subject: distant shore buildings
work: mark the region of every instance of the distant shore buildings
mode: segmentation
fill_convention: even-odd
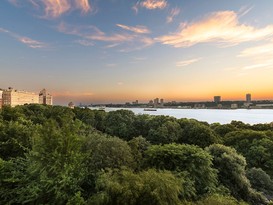
[[[10,87],[7,89],[0,89],[0,108],[3,106],[9,106],[14,107],[18,105],[31,104],[37,104],[52,105],[53,103],[53,97],[44,89],[38,94],[32,92],[24,91],[20,91]]]

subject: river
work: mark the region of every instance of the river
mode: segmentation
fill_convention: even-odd
[[[205,121],[209,123],[213,123],[218,122],[222,124],[230,123],[232,120],[241,121],[245,123],[253,124],[264,123],[268,123],[273,122],[273,109],[241,109],[231,110],[209,109],[164,109],[157,109],[157,111],[146,111],[142,108],[108,108],[104,108],[106,112],[122,109],[130,110],[137,114],[161,115],[170,116],[177,118],[184,118],[195,119],[199,121]],[[97,109],[92,107],[91,109]]]

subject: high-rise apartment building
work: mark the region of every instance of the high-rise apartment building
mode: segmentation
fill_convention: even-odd
[[[157,107],[159,104],[159,98],[155,98],[157,99],[154,99],[154,107]]]
[[[39,102],[39,97],[37,94],[29,92],[23,91],[19,91],[14,89],[10,87],[8,90],[3,90],[2,93],[2,105],[5,106],[5,105],[9,106],[14,107],[18,105],[31,104],[38,104]]]
[[[221,101],[221,96],[214,96],[214,102],[216,103],[220,103]]]
[[[160,106],[163,107],[164,105],[164,99],[160,99]]]
[[[246,94],[246,103],[251,103],[251,94],[247,93],[249,94]]]
[[[39,104],[50,105],[54,104],[53,103],[53,99],[52,95],[49,94],[46,90],[47,89],[44,89],[40,91],[39,96]]]

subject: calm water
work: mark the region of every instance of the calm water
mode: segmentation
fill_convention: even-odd
[[[229,123],[233,120],[241,121],[245,123],[253,124],[264,123],[268,123],[273,122],[273,109],[251,109],[249,110],[245,109],[227,110],[205,109],[157,109],[157,111],[144,111],[143,108],[106,108],[106,112],[122,109],[132,110],[136,114],[140,114],[161,115],[165,115],[172,116],[178,118],[190,118],[195,119],[201,121],[205,121],[209,123],[220,122],[218,123],[224,124]]]

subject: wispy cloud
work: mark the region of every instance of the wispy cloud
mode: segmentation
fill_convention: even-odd
[[[0,27],[0,32],[1,32],[5,33],[14,38],[18,41],[26,45],[31,48],[45,48],[49,46],[45,43],[44,42],[35,40],[28,37],[22,36],[8,30],[1,28]]]
[[[241,68],[244,70],[251,70],[261,68],[273,68],[273,43],[271,42],[266,44],[258,46],[248,48],[243,50],[237,57],[244,58],[248,58],[249,60],[248,62],[252,64],[248,65],[247,65]]]
[[[166,0],[141,0],[143,1],[138,1],[132,8],[137,14],[139,7],[142,7],[150,10],[157,9],[163,9],[168,5]]]
[[[242,51],[241,52],[238,56],[239,57],[261,57],[266,58],[273,57],[273,43],[268,43],[263,45],[247,48]]]
[[[235,45],[243,42],[252,41],[263,40],[273,35],[273,25],[269,25],[263,28],[256,28],[252,26],[239,23],[238,16],[234,11],[222,11],[213,13],[200,20],[192,23],[185,23],[181,24],[177,32],[167,35],[156,38],[156,40],[164,44],[170,45],[174,47],[189,47],[199,43],[215,42],[221,45]]]
[[[169,23],[173,22],[174,17],[178,15],[180,13],[180,9],[177,7],[175,8],[173,8],[170,12],[170,13],[167,17],[166,22]]]
[[[95,26],[76,26],[67,24],[62,22],[63,23],[60,23],[57,29],[59,30],[57,31],[67,34],[74,35],[82,37],[86,39],[98,41],[113,42],[119,43],[117,42],[131,41],[134,37],[134,35],[127,34],[125,33],[121,33],[119,34],[117,33],[110,35],[105,34],[105,33]]]
[[[18,37],[17,40],[18,40],[22,43],[27,45],[28,47],[33,48],[45,48],[46,46],[46,44],[42,42],[35,40],[32,39],[27,37]]]
[[[118,87],[119,86],[123,86],[124,84],[124,82],[117,82]]]
[[[139,25],[135,26],[136,27],[131,26],[127,26],[122,24],[116,24],[117,26],[123,29],[137,33],[142,34],[150,33],[150,31],[147,27]]]
[[[201,60],[201,58],[193,58],[195,59],[190,59],[177,62],[176,63],[176,67],[184,67],[197,62]]]
[[[58,31],[66,34],[78,36],[85,40],[92,41],[100,41],[108,43],[112,43],[104,48],[111,48],[122,45],[126,44],[129,46],[120,50],[122,51],[126,51],[137,50],[151,45],[155,42],[154,41],[153,39],[146,36],[143,36],[142,33],[125,33],[127,32],[117,33],[107,34],[105,33],[95,26],[82,26],[70,25],[63,22],[61,23],[60,23],[58,27],[57,26]],[[127,48],[130,47],[130,49]]]
[[[81,10],[83,12],[81,13],[86,13],[92,10],[92,8],[89,2],[89,0],[27,0],[27,2],[31,4],[34,8],[39,9],[43,9],[44,11],[44,17],[47,18],[56,18],[72,10],[77,9]],[[23,4],[21,1],[17,0],[9,0],[9,2],[16,6],[22,5]],[[24,4],[26,3],[25,1]]]

